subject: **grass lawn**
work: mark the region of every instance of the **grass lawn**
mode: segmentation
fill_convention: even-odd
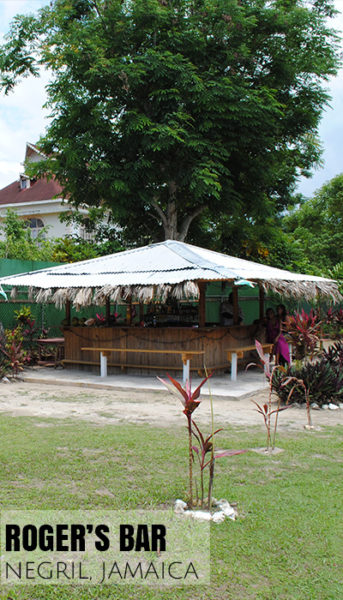
[[[343,428],[338,426],[313,433],[280,433],[277,444],[286,451],[272,457],[266,457],[252,452],[218,461],[214,496],[237,502],[242,517],[236,521],[211,526],[211,586],[157,588],[137,586],[15,586],[11,588],[0,587],[0,599],[51,600],[133,599],[246,600],[338,600],[343,598],[342,438]],[[15,418],[1,415],[0,420],[1,442],[0,496],[2,508],[69,508],[107,508],[111,509],[160,508],[172,505],[175,498],[184,497],[187,483],[186,431],[183,427],[170,429],[138,425],[94,425],[74,420],[45,420],[34,418]],[[227,428],[218,435],[217,442],[222,448],[259,447],[265,444],[264,430],[257,428],[241,430]]]

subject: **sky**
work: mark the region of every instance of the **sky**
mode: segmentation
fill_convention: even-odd
[[[22,163],[24,159],[26,142],[36,142],[47,126],[48,111],[43,106],[45,99],[45,87],[49,76],[43,72],[40,78],[31,77],[23,80],[8,96],[0,95],[0,189],[17,179],[23,170]],[[297,191],[309,197],[327,181],[343,171],[343,150],[342,146],[343,132],[343,68],[336,77],[329,80],[327,86],[332,99],[324,113],[321,122],[319,132],[323,149],[323,167],[314,171],[310,179],[303,178],[299,183]],[[0,43],[8,30],[10,21],[17,13],[24,14],[36,11],[42,6],[47,4],[47,0],[0,0]],[[338,31],[343,32],[343,0],[335,0],[336,7],[340,14],[331,22]],[[343,50],[343,33],[342,34],[342,52]]]

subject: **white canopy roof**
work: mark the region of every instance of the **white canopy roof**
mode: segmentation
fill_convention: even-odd
[[[167,293],[172,293],[178,285],[177,297],[183,294],[197,296],[197,285],[188,285],[192,282],[203,281],[226,280],[237,282],[244,280],[261,283],[267,289],[272,289],[285,295],[313,297],[320,293],[338,299],[339,295],[337,284],[333,280],[290,272],[230,256],[173,240],[168,240],[163,242],[94,259],[44,269],[27,273],[1,278],[0,285],[27,286],[41,293],[35,298],[40,301],[52,299],[59,304],[64,300],[71,299],[76,304],[87,305],[93,302],[103,303],[104,298],[109,297],[113,300],[123,296],[136,295],[143,301],[157,295],[155,286],[158,286],[157,294],[162,294],[162,289]]]

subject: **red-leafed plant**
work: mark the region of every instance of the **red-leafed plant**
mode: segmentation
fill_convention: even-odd
[[[167,375],[172,384],[171,385],[161,378],[157,377],[172,393],[176,392],[182,403],[184,408],[183,412],[187,418],[188,439],[189,453],[189,502],[191,507],[193,504],[193,461],[192,438],[192,415],[195,409],[200,405],[201,401],[199,398],[201,388],[212,375],[212,373],[203,379],[193,393],[192,393],[190,384],[187,379],[186,384],[184,389],[178,381],[177,381],[167,373]]]
[[[200,384],[192,394],[191,387],[187,380],[185,389],[174,379],[167,373],[168,377],[172,385],[158,377],[158,378],[171,392],[179,396],[184,407],[183,411],[187,418],[188,439],[189,447],[188,451],[189,457],[189,505],[193,507],[193,468],[194,454],[198,457],[200,472],[200,506],[204,507],[204,472],[207,467],[209,471],[207,502],[207,507],[210,511],[212,504],[212,496],[215,459],[241,454],[248,451],[246,449],[242,450],[228,450],[214,451],[214,436],[223,429],[214,430],[213,405],[211,392],[210,391],[211,410],[212,430],[211,434],[205,437],[195,422],[192,417],[194,410],[199,406],[201,401],[199,397],[201,388],[212,375],[212,372],[202,380]],[[198,445],[192,445],[192,436],[196,439]],[[198,491],[196,497],[196,503],[198,506]]]
[[[23,349],[23,339],[21,330],[19,327],[12,330],[6,330],[0,345],[0,350],[4,364],[6,365],[8,370],[12,370],[13,376],[18,376],[19,371],[23,370],[23,366],[27,361],[27,357],[26,353]]]
[[[295,383],[288,394],[287,403],[289,402],[293,393],[296,388],[302,388],[304,395],[306,404],[307,418],[307,429],[313,429],[311,414],[310,397],[310,392],[303,380],[293,376],[292,376],[285,379],[282,385],[285,387],[291,383]]]
[[[295,355],[296,359],[301,359],[309,354],[312,358],[319,342],[321,331],[322,322],[319,319],[318,315],[311,309],[309,313],[307,313],[302,309],[301,313],[295,311],[294,315],[289,316],[285,325],[287,336],[290,340],[295,350]]]
[[[281,408],[279,404],[276,409],[272,409],[270,403],[266,403],[262,405],[258,404],[256,401],[252,400],[252,402],[257,406],[257,412],[263,416],[264,421],[267,431],[267,451],[269,451],[271,446],[272,450],[275,448],[275,443],[277,424],[277,419],[279,412],[280,412],[290,407],[288,405]],[[271,417],[274,413],[276,415],[275,420],[273,441],[271,444]]]
[[[267,431],[267,435],[266,448],[267,452],[275,448],[275,444],[279,412],[289,407],[289,405],[282,407],[280,399],[278,399],[278,404],[276,409],[272,409],[273,376],[277,372],[286,372],[284,367],[280,365],[276,365],[272,366],[270,362],[270,355],[264,353],[261,343],[257,340],[255,340],[255,345],[261,364],[262,365],[257,365],[264,369],[264,371],[269,383],[269,387],[268,402],[262,405],[252,400],[257,407],[257,412],[263,416],[264,421]],[[273,440],[271,440],[271,418],[274,413],[275,415]],[[256,363],[251,363],[246,367],[247,369],[251,366],[256,366]]]
[[[106,322],[106,317],[101,313],[96,313],[96,324],[99,325],[104,325]]]
[[[219,458],[241,454],[247,452],[247,450],[226,450],[214,452],[213,449],[213,437],[223,429],[218,429],[205,438],[201,431],[195,422],[193,420],[193,427],[196,429],[191,431],[198,442],[198,446],[193,446],[192,448],[199,460],[200,475],[200,506],[203,507],[204,503],[204,470],[209,466],[210,473],[208,489],[208,497],[207,501],[208,509],[210,509],[213,483],[214,467],[214,461]],[[210,458],[207,461],[207,455],[210,454]]]

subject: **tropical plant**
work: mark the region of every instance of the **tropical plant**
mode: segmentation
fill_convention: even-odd
[[[276,409],[272,409],[270,397],[268,403],[265,403],[262,405],[253,400],[251,401],[257,406],[257,412],[262,415],[267,431],[267,435],[266,448],[267,452],[275,448],[275,444],[277,425],[277,419],[279,412],[289,407],[287,406],[282,406],[278,405]],[[274,426],[274,430],[273,443],[271,440],[271,418],[274,413],[276,415],[275,420]]]
[[[287,336],[291,342],[295,352],[295,358],[298,360],[303,359],[308,353],[313,357],[319,343],[321,332],[321,320],[320,322],[318,316],[312,308],[309,313],[306,313],[303,308],[300,313],[296,312],[292,315],[288,316],[285,326]]]
[[[290,391],[287,399],[287,403],[289,402],[293,393],[295,389],[300,387],[303,391],[306,404],[307,416],[308,421],[307,426],[310,430],[312,428],[311,409],[310,404],[310,395],[309,390],[306,386],[303,380],[299,379],[295,377],[289,377],[281,384],[285,387],[290,384],[294,384]]]
[[[213,444],[213,440],[215,435],[223,429],[218,429],[206,437],[203,434],[193,419],[192,425],[195,429],[192,430],[193,435],[196,439],[198,443],[198,446],[192,446],[193,451],[195,452],[199,460],[200,476],[200,489],[201,493],[200,500],[200,506],[204,507],[204,470],[209,467],[210,474],[208,487],[207,504],[208,509],[210,510],[212,503],[212,492],[214,468],[214,461],[219,458],[228,457],[245,453],[247,449],[235,450],[230,450],[214,451]],[[210,454],[210,458],[207,459],[207,454]]]
[[[12,330],[5,330],[5,335],[0,344],[0,352],[2,356],[3,364],[5,370],[11,370],[14,377],[18,375],[19,372],[23,370],[24,364],[30,362],[30,358],[24,350],[23,347],[23,336],[20,326]]]
[[[106,322],[106,318],[104,314],[100,313],[96,313],[96,325],[104,325]]]
[[[24,324],[25,325],[29,319],[32,319],[32,311],[30,306],[24,305],[19,308],[19,309],[14,311],[14,314],[17,321],[20,325]]]
[[[335,339],[339,339],[343,334],[343,309],[341,308],[334,309],[330,307],[327,312],[323,320],[324,321],[323,325],[323,329],[325,333],[329,334],[331,338]]]
[[[167,375],[172,385],[171,385],[166,381],[159,377],[158,378],[173,394],[177,394],[181,401],[184,408],[183,412],[187,418],[188,440],[189,478],[189,502],[190,506],[193,506],[193,454],[192,437],[193,433],[192,426],[192,414],[201,403],[200,396],[200,391],[202,387],[212,375],[212,373],[205,377],[193,393],[192,394],[190,382],[187,379],[185,387],[184,389],[178,381],[177,381],[167,373]]]
[[[262,405],[253,400],[254,404],[257,406],[257,410],[263,417],[267,432],[266,448],[267,452],[275,448],[276,435],[277,429],[279,412],[288,407],[281,407],[279,402],[276,409],[272,409],[272,403],[273,381],[274,377],[277,372],[281,373],[285,373],[285,368],[280,365],[276,365],[272,366],[270,360],[270,355],[264,353],[261,343],[257,340],[255,340],[255,345],[261,364],[249,363],[246,368],[247,369],[253,366],[257,366],[263,369],[269,384],[268,402]],[[275,415],[273,440],[271,445],[271,418],[274,413]]]
[[[339,370],[339,371],[343,369],[343,341],[338,341],[330,346],[327,350],[323,350],[322,355],[324,360],[328,361],[330,365],[332,365]]]
[[[341,294],[343,295],[343,260],[339,260],[341,261],[333,265],[331,269],[328,269],[326,275],[327,275],[331,278],[337,281],[338,287]],[[339,258],[342,259],[342,253]],[[341,245],[339,245],[339,249],[341,249]]]
[[[306,403],[308,399],[311,403],[315,403],[319,406],[330,403],[337,403],[343,396],[343,371],[340,362],[334,358],[333,354],[329,354],[330,359],[327,352],[323,352],[315,361],[302,364],[289,366],[286,370],[285,375],[278,373],[274,374],[272,385],[273,389],[280,399],[281,403],[286,404],[290,402]],[[295,379],[302,381],[304,385],[295,387],[291,395],[292,383]],[[286,379],[289,378],[289,382],[285,384]],[[303,392],[307,390],[306,394]]]
[[[167,375],[174,387],[164,380],[158,377],[159,380],[173,393],[181,394],[181,400],[184,407],[184,413],[187,417],[188,441],[189,475],[189,506],[193,507],[193,469],[194,453],[197,457],[199,462],[200,478],[200,506],[204,507],[204,472],[207,467],[209,471],[207,501],[207,507],[210,511],[212,504],[212,495],[214,476],[215,460],[224,457],[228,457],[241,454],[247,452],[247,449],[235,450],[226,450],[214,451],[214,436],[223,429],[214,430],[213,425],[213,410],[212,397],[210,393],[211,402],[212,432],[206,438],[192,417],[193,412],[199,405],[201,401],[199,398],[201,388],[204,384],[212,375],[212,373],[205,377],[192,395],[190,387],[187,381],[185,389],[174,379],[168,373]],[[192,445],[192,435],[196,440],[199,445]],[[196,501],[197,505],[199,500],[197,492]]]

